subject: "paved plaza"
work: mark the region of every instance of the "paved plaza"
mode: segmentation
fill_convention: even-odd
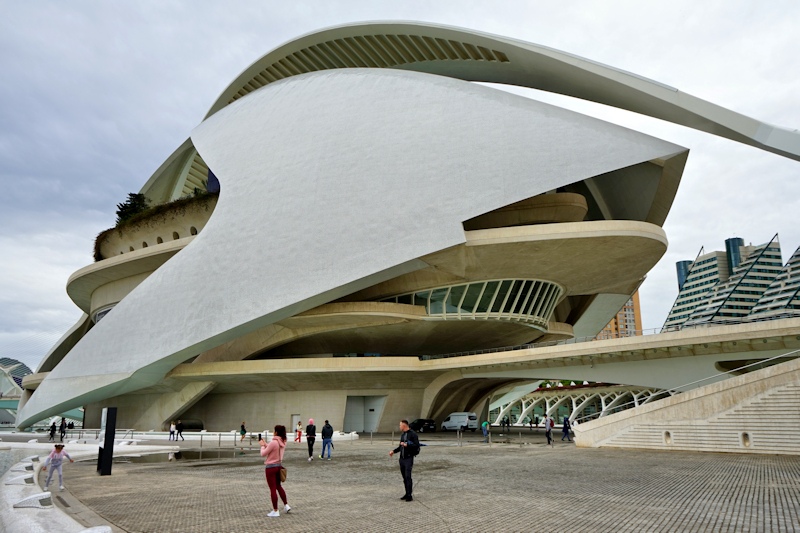
[[[580,449],[557,440],[553,447],[545,446],[542,434],[534,432],[505,443],[481,444],[481,438],[468,434],[462,447],[454,446],[454,434],[422,436],[429,445],[423,448],[414,468],[415,502],[400,502],[403,490],[396,458],[389,459],[390,436],[336,444],[333,461],[306,461],[306,446],[289,443],[284,463],[289,470],[285,487],[293,511],[278,518],[266,518],[270,505],[261,459],[255,451],[242,455],[230,449],[204,452],[204,459],[169,462],[116,462],[111,476],[99,477],[91,460],[64,466],[67,491],[58,494],[55,503],[84,520],[87,525],[111,524],[120,532],[183,532],[328,531],[436,532],[443,531],[641,532],[646,531],[800,531],[800,457],[594,449]]]

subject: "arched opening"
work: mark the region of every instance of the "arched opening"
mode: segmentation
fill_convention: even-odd
[[[437,429],[441,427],[443,420],[452,412],[476,412],[481,422],[486,419],[488,412],[488,402],[490,393],[507,384],[524,380],[501,378],[466,378],[454,381],[446,385],[439,391],[431,405],[428,413],[422,413],[423,418],[435,419]]]
[[[163,243],[163,239],[159,236],[158,238],[157,236],[157,244],[161,244]]]
[[[180,237],[177,231],[172,233],[173,240],[178,240]]]
[[[142,247],[145,248],[149,247],[148,246],[147,242],[145,241],[142,242]]]
[[[190,234],[193,235],[197,235],[197,229],[193,226],[191,227],[190,228]]]

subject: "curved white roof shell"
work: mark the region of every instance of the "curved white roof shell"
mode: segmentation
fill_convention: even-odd
[[[423,266],[417,258],[465,242],[462,221],[561,186],[649,161],[658,161],[667,169],[671,160],[678,161],[678,177],[687,151],[670,143],[556,107],[453,78],[389,69],[346,69],[307,73],[272,83],[221,109],[194,130],[191,140],[223,184],[217,207],[202,233],[131,292],[63,358],[20,410],[17,423],[22,427],[62,410],[157,384],[176,365],[200,353],[269,324]],[[674,184],[668,188],[666,205],[654,206],[656,219],[662,219],[674,194]]]
[[[693,96],[661,83],[587,59],[540,45],[472,30],[429,23],[411,22],[365,22],[324,29],[295,39],[266,54],[241,73],[221,94],[208,112],[208,117],[232,102],[259,88],[284,78],[313,71],[344,68],[390,68],[431,73],[470,81],[493,82],[537,89],[600,103],[661,119],[750,145],[800,161],[800,132],[762,122]]]
[[[606,65],[540,45],[472,30],[421,22],[364,22],[325,29],[296,38],[266,54],[246,69],[222,92],[208,112],[208,117],[253,91],[277,81],[301,74],[325,70],[352,68],[400,69],[429,73],[471,81],[491,82],[521,86],[570,96],[604,104],[672,122],[746,144],[796,160],[800,160],[800,132],[760,121],[690,95],[670,86]],[[187,139],[161,166],[140,190],[156,202],[175,199],[202,186],[209,168]]]

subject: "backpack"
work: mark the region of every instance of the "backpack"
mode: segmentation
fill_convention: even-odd
[[[553,419],[550,419],[550,427],[553,428],[554,428],[555,424]]]
[[[421,446],[420,445],[418,440],[416,445],[413,445],[410,441],[406,441],[407,443],[406,450],[406,454],[411,457],[415,457],[419,454]]]
[[[415,457],[419,455],[421,447],[418,443],[416,446],[411,446],[409,452],[410,450],[410,453],[411,457]]]

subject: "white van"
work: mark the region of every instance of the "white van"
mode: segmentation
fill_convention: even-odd
[[[448,415],[441,425],[441,431],[458,430],[462,428],[467,428],[474,432],[478,429],[478,418],[476,413],[472,412],[453,412]]]

